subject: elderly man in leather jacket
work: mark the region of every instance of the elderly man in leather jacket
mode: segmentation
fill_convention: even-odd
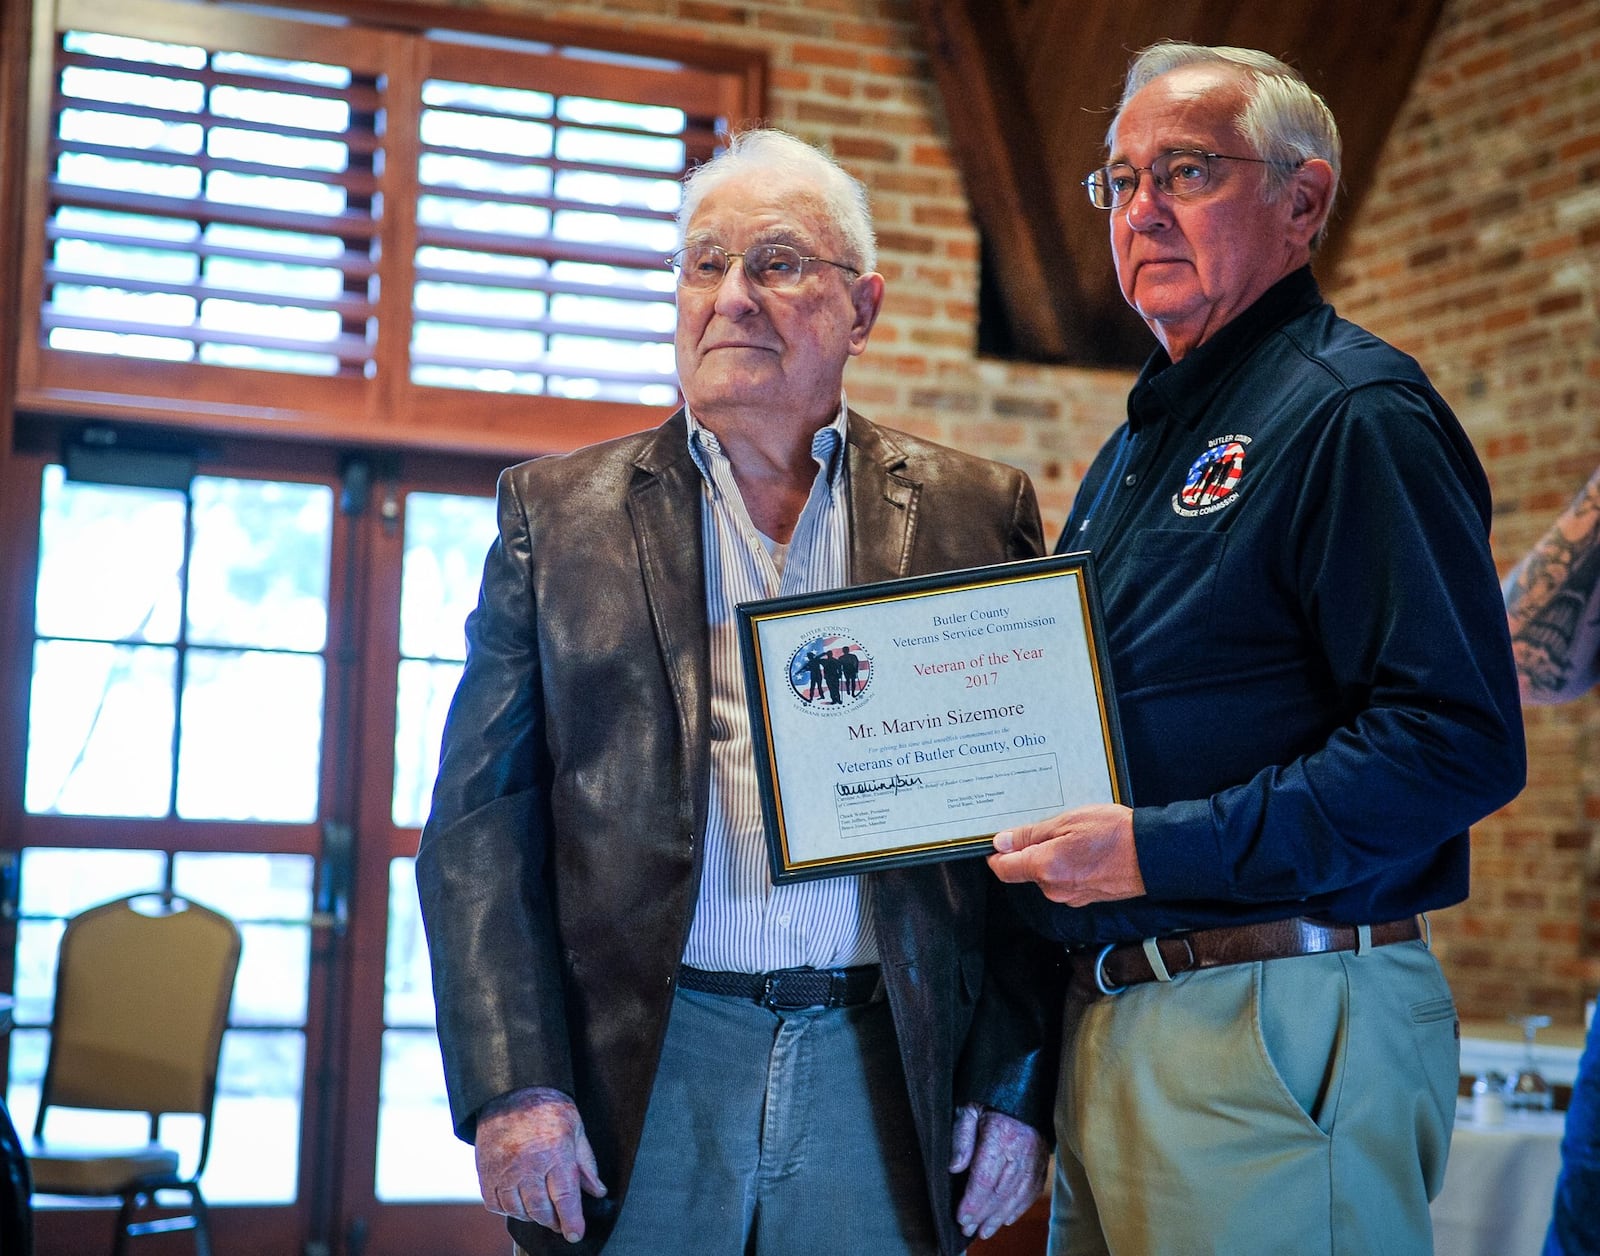
[[[459,1135],[475,1144],[483,1196],[524,1250],[628,1253],[952,1253],[1018,1217],[1041,1190],[1051,1096],[1057,984],[980,859],[773,886],[768,871],[732,608],[738,601],[1030,557],[1042,548],[1036,498],[1022,473],[869,424],[843,403],[844,365],[865,348],[884,295],[863,188],[825,156],[778,131],[752,131],[689,178],[682,211],[676,349],[685,407],[654,431],[509,469],[498,484],[499,537],[489,553],[418,863],[451,1108]]]

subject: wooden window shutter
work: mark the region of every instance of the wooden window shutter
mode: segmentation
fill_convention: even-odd
[[[372,28],[344,17],[168,0],[53,0],[35,23],[17,404],[24,411],[466,450],[549,451],[649,425],[673,399],[671,250],[681,174],[713,153],[718,130],[752,110],[751,71],[468,30]]]

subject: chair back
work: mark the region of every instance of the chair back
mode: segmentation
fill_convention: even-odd
[[[47,1108],[53,1105],[147,1112],[154,1118],[166,1112],[198,1113],[207,1119],[207,1139],[221,1043],[240,954],[240,934],[233,922],[210,908],[176,896],[151,893],[124,897],[87,910],[68,922],[60,944],[49,1054],[34,1134],[41,1137]]]

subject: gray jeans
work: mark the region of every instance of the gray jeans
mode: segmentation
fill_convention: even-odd
[[[632,1181],[605,1256],[662,1256],[674,1252],[706,1256],[811,1256],[822,1251],[890,1256],[927,1256],[937,1252],[922,1164],[887,1002],[833,1010],[769,1011],[749,1001],[681,990],[675,998],[662,1059],[654,1084]]]

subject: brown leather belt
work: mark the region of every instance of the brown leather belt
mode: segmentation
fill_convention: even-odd
[[[871,1002],[879,988],[881,971],[878,965],[826,970],[796,968],[764,973],[709,971],[680,965],[677,984],[684,989],[753,1001],[771,1010],[798,1010],[813,1007],[836,1008]]]
[[[1074,967],[1075,975],[1088,976],[1095,992],[1112,995],[1129,985],[1170,979],[1186,972],[1237,964],[1361,949],[1361,927],[1326,923],[1302,917],[1257,924],[1200,930],[1144,942],[1110,945],[1095,954],[1081,953]],[[1367,947],[1419,940],[1424,934],[1416,916],[1371,926]]]

